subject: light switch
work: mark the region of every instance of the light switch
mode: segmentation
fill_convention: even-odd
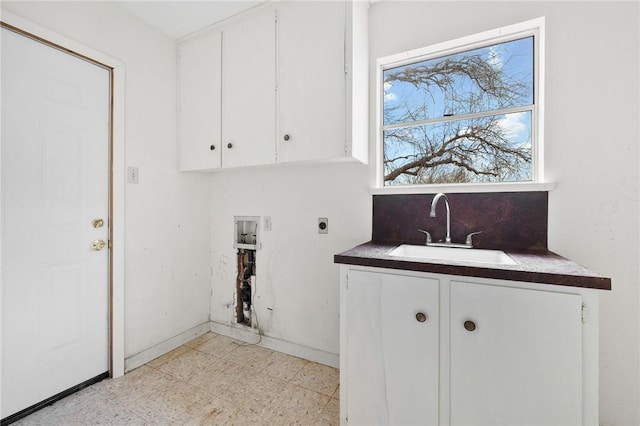
[[[138,167],[128,167],[127,173],[128,175],[128,183],[137,184],[139,183],[139,172]]]

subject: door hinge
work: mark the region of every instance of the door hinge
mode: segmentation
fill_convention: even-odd
[[[587,308],[585,303],[582,303],[581,312],[581,319],[582,323],[586,323],[587,321]]]

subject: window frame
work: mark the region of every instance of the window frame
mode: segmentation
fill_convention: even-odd
[[[545,68],[544,41],[545,17],[530,20],[498,28],[400,53],[378,58],[376,64],[376,141],[375,160],[376,164],[375,183],[372,192],[380,194],[387,193],[418,193],[439,191],[458,192],[495,192],[550,189],[553,185],[544,182],[544,75]],[[384,72],[389,69],[436,58],[519,39],[533,36],[533,94],[531,147],[532,151],[532,180],[523,182],[460,183],[384,186],[384,151],[384,125],[383,121],[384,103],[384,89],[383,84]],[[451,117],[433,119],[428,121],[449,121]],[[514,109],[523,109],[521,106]]]

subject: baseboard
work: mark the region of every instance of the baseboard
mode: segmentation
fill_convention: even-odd
[[[339,354],[332,353],[272,337],[258,335],[256,330],[241,326],[236,327],[221,323],[210,321],[210,331],[219,334],[263,347],[280,352],[339,369]]]
[[[197,337],[210,331],[210,327],[209,322],[205,322],[158,344],[152,347],[142,351],[125,359],[125,372],[128,372],[151,361],[156,358],[165,354],[171,351]]]

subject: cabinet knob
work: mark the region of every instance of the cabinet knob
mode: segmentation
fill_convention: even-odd
[[[210,148],[211,151],[215,150],[215,145],[211,145]]]
[[[232,143],[228,143],[227,146],[228,149],[230,149],[234,146],[233,145]]]
[[[421,312],[418,312],[415,317],[418,322],[425,322],[427,318],[427,315]]]
[[[283,138],[285,140],[283,141],[288,141],[290,140],[290,136],[289,134],[285,134]]]
[[[472,321],[469,320],[464,322],[464,327],[466,330],[471,332],[475,330],[476,328],[476,324]]]

